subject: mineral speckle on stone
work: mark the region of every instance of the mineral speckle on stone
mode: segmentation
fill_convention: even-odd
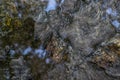
[[[119,34],[120,28],[120,0],[0,0],[0,80],[120,80],[120,32]]]

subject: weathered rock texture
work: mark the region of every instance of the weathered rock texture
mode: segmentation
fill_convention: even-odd
[[[0,63],[5,65],[0,66],[0,79],[3,80],[60,80],[120,80],[120,34],[118,30],[111,23],[114,19],[119,21],[120,15],[120,0],[64,0],[64,3],[60,5],[59,4],[61,0],[56,0],[58,5],[56,10],[52,10],[48,12],[44,12],[47,5],[47,1],[42,0],[36,1],[38,0],[19,0],[15,2],[19,3],[15,9],[16,13],[10,10],[8,13],[10,17],[6,17],[5,20],[7,19],[7,23],[9,18],[11,19],[11,16],[18,15],[20,12],[22,15],[21,17],[19,16],[18,20],[21,24],[19,28],[13,27],[9,24],[10,25],[5,25],[5,29],[10,30],[9,29],[13,28],[13,32],[10,32],[11,34],[1,37],[0,41]],[[43,58],[38,57],[39,54],[35,54],[35,49],[42,45],[43,50],[46,50],[47,55]],[[115,11],[117,11],[116,17],[106,13],[107,8],[111,8]],[[33,50],[26,55],[23,54],[25,46],[31,46]],[[10,49],[14,50],[14,55],[10,55]],[[8,11],[9,6],[6,6]],[[1,21],[5,19],[2,17]],[[12,1],[11,3],[10,7],[12,5]],[[1,46],[4,44],[4,47]]]
[[[117,38],[113,36],[116,36],[116,29],[111,25],[111,21],[115,19],[118,19],[119,15],[117,17],[113,17],[106,14],[106,9],[110,7],[114,9],[118,9],[118,6],[115,8],[114,4],[120,4],[120,2],[118,1],[109,0],[103,1],[105,0],[100,1],[86,0],[82,1],[78,0],[65,0],[64,4],[59,8],[55,11],[50,11],[49,13],[45,14],[40,14],[45,16],[44,18],[40,18],[38,22],[38,23],[35,24],[35,29],[36,34],[42,41],[43,44],[49,34],[50,33],[54,34],[51,36],[56,36],[65,43],[66,43],[68,52],[69,60],[68,62],[64,61],[66,62],[59,63],[54,66],[53,70],[50,70],[47,74],[47,79],[50,80],[118,80],[120,79],[119,74],[119,68],[116,66],[119,66],[119,57],[116,55],[119,55],[119,47],[116,48],[116,47],[119,42],[119,40],[120,36],[118,32],[117,37]],[[53,49],[51,49],[54,56],[58,50],[54,49]],[[48,41],[48,45],[51,41],[49,39]],[[53,46],[55,42],[56,41],[53,41],[54,43],[50,45]],[[113,39],[113,42],[111,42],[111,39]],[[100,46],[103,44],[104,42],[104,46]],[[102,18],[105,17],[105,19]],[[113,44],[115,43],[117,43],[117,44]],[[61,54],[61,52],[58,53]]]

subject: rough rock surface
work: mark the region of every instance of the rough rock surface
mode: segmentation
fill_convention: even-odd
[[[48,72],[47,80],[103,80],[119,80],[119,68],[115,68],[120,65],[119,64],[119,57],[116,56],[116,54],[120,54],[119,49],[117,47],[118,51],[113,49],[107,49],[105,48],[113,43],[106,45],[108,44],[111,39],[111,38],[116,39],[116,37],[114,37],[116,33],[116,29],[111,25],[111,20],[116,19],[118,19],[119,15],[118,17],[107,16],[106,19],[101,19],[106,15],[105,10],[108,6],[114,7],[113,3],[114,1],[107,2],[110,0],[104,1],[89,1],[85,0],[85,1],[75,0],[68,1],[70,0],[65,0],[65,1],[60,10],[59,9],[55,11],[51,11],[47,14],[45,15],[48,17],[44,18],[47,20],[45,25],[43,22],[41,22],[36,23],[35,28],[36,33],[43,42],[47,38],[44,38],[46,34],[44,33],[48,33],[47,35],[52,32],[53,36],[58,35],[58,37],[66,43],[70,48],[68,56],[69,54],[70,61],[68,62],[60,63],[55,65],[54,69]],[[118,37],[119,38],[120,36],[118,32],[117,38],[118,43],[119,41]],[[105,44],[104,47],[100,45]],[[114,3],[118,4],[119,1]],[[39,20],[42,21],[43,18]],[[117,43],[115,40],[113,42]],[[116,10],[118,7],[117,5]],[[105,7],[102,6],[104,5]],[[103,43],[106,42],[108,43]]]
[[[120,25],[119,21],[120,15],[120,0],[63,0],[64,1],[61,5],[60,2],[61,0],[56,0],[57,4],[56,10],[52,10],[45,12],[48,2],[44,0],[18,0],[18,2],[15,0],[15,2],[19,3],[16,9],[15,8],[16,13],[10,11],[10,14],[21,14],[22,16],[18,15],[22,23],[22,27],[15,28],[15,32],[0,38],[0,64],[4,64],[0,66],[0,80],[120,80],[120,33],[119,29]],[[117,20],[116,24],[111,23]],[[23,54],[26,49],[26,54]],[[42,55],[44,57],[38,57]],[[37,53],[34,51],[38,50]],[[12,1],[11,4],[12,6]],[[14,27],[13,30],[14,32]],[[26,48],[31,48],[29,49]]]

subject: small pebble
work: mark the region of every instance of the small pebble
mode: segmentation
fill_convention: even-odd
[[[18,13],[18,17],[21,18],[22,18],[22,13]]]
[[[39,58],[45,58],[45,57],[47,53],[47,51],[42,49],[36,49],[35,52],[35,54],[38,54]]]
[[[44,52],[44,50],[40,49],[36,49],[35,52],[36,54],[40,54]]]
[[[48,64],[52,61],[51,60],[50,58],[46,58],[45,60],[46,64]]]
[[[31,52],[32,50],[32,48],[30,46],[24,50],[23,53],[25,55]]]
[[[108,15],[117,16],[117,12],[114,10],[113,12],[112,8],[108,8],[106,11],[106,12]]]
[[[48,0],[47,9],[46,7],[45,11],[48,12],[52,10],[56,10],[57,4],[56,0]]]
[[[119,28],[120,27],[120,23],[116,20],[115,19],[112,23],[112,24],[115,28]]]
[[[15,51],[14,50],[10,50],[10,54],[13,56],[15,53]]]

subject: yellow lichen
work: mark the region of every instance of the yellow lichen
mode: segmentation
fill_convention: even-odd
[[[92,62],[96,63],[97,65],[103,68],[107,68],[105,67],[110,66],[114,63],[115,63],[116,59],[117,59],[115,55],[107,53],[103,51],[102,50],[101,55],[94,56],[92,60]]]

